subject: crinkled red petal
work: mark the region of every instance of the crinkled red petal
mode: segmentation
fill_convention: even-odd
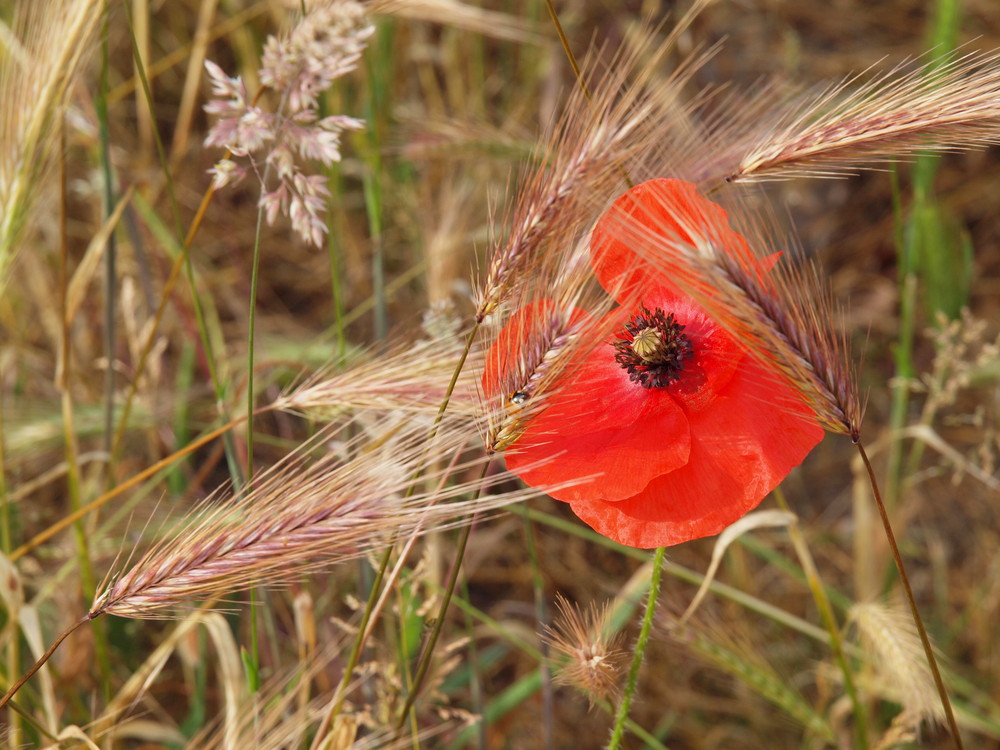
[[[582,497],[571,503],[575,513],[598,532],[625,545],[643,548],[666,546],[718,533],[751,510],[798,465],[825,434],[797,393],[748,357],[728,387],[711,408],[691,416],[692,441],[688,463],[653,480],[641,492],[621,502],[606,502]]]
[[[609,343],[601,343],[582,362],[580,367],[554,386],[543,410],[531,419],[521,436],[506,454],[507,467],[531,486],[543,487],[575,482],[572,486],[549,491],[553,497],[567,501],[595,498],[606,501],[616,501],[639,493],[653,478],[682,466],[687,462],[691,443],[687,417],[678,402],[664,389],[646,389],[629,381],[627,374],[613,359],[613,349]]]
[[[673,239],[687,245],[695,245],[709,241],[744,262],[749,262],[751,255],[745,240],[729,226],[727,213],[723,208],[699,195],[694,184],[675,179],[654,179],[638,185],[619,197],[596,224],[591,241],[591,261],[597,277],[604,288],[622,302],[635,290],[649,285],[672,288],[673,283],[665,270],[674,266],[676,261],[662,255],[671,253],[669,240]],[[665,238],[668,242],[655,242],[654,237]],[[658,253],[661,263],[653,259]]]

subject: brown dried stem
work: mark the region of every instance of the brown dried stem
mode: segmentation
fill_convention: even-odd
[[[246,419],[245,415],[233,420],[196,439],[183,448],[157,462],[70,514],[64,517],[20,546],[10,554],[9,559],[15,561],[47,541],[85,516],[97,510],[110,501],[169,466],[225,433]]]
[[[963,744],[960,732],[945,684],[938,666],[936,657],[913,593],[902,557],[899,551],[885,505],[881,496],[872,465],[861,442],[856,440],[858,450],[866,469],[872,489],[876,506],[879,512],[890,548],[911,613],[913,620],[918,632],[941,702],[949,729],[958,750],[963,750]]]
[[[31,668],[16,681],[0,699],[0,708],[4,708],[20,689],[48,660],[65,639],[77,629],[93,618],[88,615],[82,617],[68,627],[57,637],[49,647],[36,661]]]

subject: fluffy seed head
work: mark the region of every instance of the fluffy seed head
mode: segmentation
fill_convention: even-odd
[[[323,176],[304,173],[298,162],[305,160],[319,161],[328,166],[341,160],[340,141],[343,131],[362,129],[363,121],[340,115],[320,117],[318,96],[337,78],[353,70],[374,29],[366,22],[361,4],[349,1],[312,3],[308,13],[286,38],[270,37],[265,46],[259,80],[282,99],[276,112],[268,112],[251,99],[240,77],[231,78],[212,61],[205,61],[215,97],[204,109],[218,117],[204,144],[226,148],[233,155],[247,158],[263,185],[259,206],[270,224],[281,214],[289,217],[294,231],[305,240],[321,247],[327,228],[323,218],[329,193]],[[216,189],[242,179],[249,170],[230,159],[223,159],[211,169]],[[271,177],[278,179],[275,187],[265,186]]]
[[[915,719],[916,725],[922,720],[939,721],[942,717],[942,710],[931,673],[926,661],[920,639],[909,613],[877,602],[853,604],[848,615],[856,627],[863,645],[872,658],[875,688],[891,700],[899,702],[907,714]]]
[[[628,656],[627,652],[621,647],[622,635],[612,633],[610,625],[610,610],[608,606],[600,607],[592,604],[585,609],[579,608],[560,595],[555,602],[558,612],[551,627],[547,627],[543,637],[556,654],[556,679],[558,683],[577,688],[586,694],[591,702],[612,700],[618,695]]]

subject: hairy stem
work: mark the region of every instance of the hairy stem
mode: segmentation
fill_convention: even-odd
[[[92,619],[89,615],[85,615],[72,624],[57,637],[49,647],[26,673],[21,676],[0,699],[0,708],[3,708],[28,680],[45,664],[55,651],[68,636],[78,628]]]
[[[666,551],[666,547],[660,547],[656,551],[653,559],[648,599],[644,617],[629,673],[627,683],[615,717],[615,723],[608,750],[617,750],[622,740],[632,700],[637,686],[639,673],[651,632],[659,593]]]

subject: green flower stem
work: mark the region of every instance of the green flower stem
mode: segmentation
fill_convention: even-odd
[[[254,448],[255,356],[255,338],[256,304],[258,291],[261,254],[262,227],[264,215],[263,208],[258,207],[252,256],[250,297],[248,305],[248,331],[246,372],[247,384],[246,413],[247,417],[246,440],[246,492],[252,491],[254,467]],[[259,688],[260,673],[259,642],[256,587],[251,587],[248,591],[250,643],[249,652],[246,657],[249,661],[251,667],[248,672],[250,690],[255,693]]]
[[[459,606],[463,613],[466,635],[468,642],[468,656],[466,663],[469,669],[469,683],[471,707],[474,713],[479,716],[484,716],[484,691],[482,681],[483,673],[479,651],[476,642],[474,617],[469,608]],[[483,750],[488,747],[486,727],[486,723],[480,720],[477,724],[477,737],[478,747]],[[457,604],[464,604],[471,601],[467,575],[462,582],[462,596],[455,600]]]
[[[924,445],[918,441],[914,443],[904,472],[902,438],[896,437],[906,424],[909,404],[910,381],[916,376],[912,358],[917,320],[917,292],[919,286],[927,302],[924,312],[931,318],[936,311],[944,311],[952,318],[960,305],[955,300],[964,298],[958,273],[944,271],[940,259],[958,250],[951,245],[961,241],[943,222],[941,204],[934,194],[934,186],[941,159],[938,154],[926,152],[917,155],[912,166],[912,206],[904,216],[898,174],[895,169],[891,172],[900,280],[900,332],[894,353],[896,372],[889,426],[894,436],[889,453],[885,501],[890,512],[899,499],[904,478],[914,470]],[[931,63],[927,75],[934,76],[936,71],[954,60],[961,20],[961,4],[956,0],[930,0],[930,22],[928,27],[927,48]],[[953,304],[941,306],[944,300],[950,300]]]
[[[206,193],[198,214],[187,235],[178,259],[182,264],[191,292],[191,300],[200,338],[205,355],[205,360],[213,386],[219,411],[223,422],[231,422],[226,405],[226,384],[220,375],[217,356],[209,329],[204,307],[196,281],[195,272],[188,253],[202,215],[201,209],[206,206],[214,192],[211,188]],[[184,236],[180,215],[180,211],[164,145],[157,129],[153,128],[153,135],[171,209],[177,239]],[[148,109],[153,112],[153,102],[145,67],[138,49],[130,5],[126,2],[123,6],[128,24],[136,70]],[[227,430],[222,437],[230,473],[235,487],[241,487],[245,482],[241,466],[236,455],[235,444],[232,436]],[[111,459],[113,463],[126,425],[126,418],[132,401],[127,400],[119,426]],[[136,368],[129,396],[133,395],[143,370]],[[151,347],[155,325],[147,340]],[[165,289],[162,302],[165,306],[167,294]],[[145,358],[140,363],[145,365]]]
[[[397,720],[395,729],[399,732],[410,714],[430,665],[435,647],[443,627],[445,619],[459,576],[464,555],[471,532],[472,524],[468,523],[461,528],[449,578],[446,584],[440,607],[431,632],[422,645],[417,670],[413,679],[413,685]],[[483,469],[484,478],[490,463],[485,463]]]
[[[341,267],[340,249],[338,245],[338,238],[344,235],[342,224],[342,210],[334,205],[333,199],[334,191],[332,191],[327,208],[327,226],[331,228],[326,238],[331,280],[331,295],[333,310],[333,325],[336,332],[336,349],[338,362],[342,362],[346,356],[347,347],[344,302],[345,293]],[[328,184],[333,181],[338,185],[342,182],[338,163],[333,163],[327,172]],[[336,194],[342,194],[342,188]]]
[[[67,229],[68,203],[68,177],[66,169],[66,131],[64,123],[60,128],[60,180],[60,285],[62,296],[60,310],[61,327],[60,356],[62,371],[57,384],[59,390],[63,425],[63,436],[67,470],[66,477],[66,494],[71,514],[79,511],[83,504],[77,436],[74,415],[75,411],[72,386],[74,374],[70,331],[72,323],[67,308],[67,299],[69,284],[69,241]],[[92,564],[88,530],[81,517],[73,525],[83,598],[92,602],[97,586]],[[110,650],[104,623],[93,623],[92,628],[96,658],[104,701],[110,701],[112,692]]]
[[[607,750],[617,750],[622,740],[630,707],[638,681],[638,677],[652,628],[660,587],[666,551],[666,547],[661,547],[656,550],[652,564],[649,595],[642,625],[637,643],[625,690],[617,711],[612,736]]]
[[[108,364],[105,370],[104,395],[105,406],[103,443],[105,451],[110,454],[113,440],[116,379],[116,368],[109,364],[115,361],[117,288],[116,254],[117,250],[116,235],[113,231],[108,234],[104,260],[105,266],[104,283],[104,320],[103,343],[105,357]],[[99,93],[95,100],[95,107],[98,119],[99,151],[101,178],[103,185],[104,220],[108,220],[114,213],[117,200],[115,194],[114,175],[111,163],[110,133],[107,97],[109,89],[110,54],[108,45],[109,31],[109,11],[104,8],[99,85]],[[115,467],[110,462],[105,465],[105,482],[110,487]]]

